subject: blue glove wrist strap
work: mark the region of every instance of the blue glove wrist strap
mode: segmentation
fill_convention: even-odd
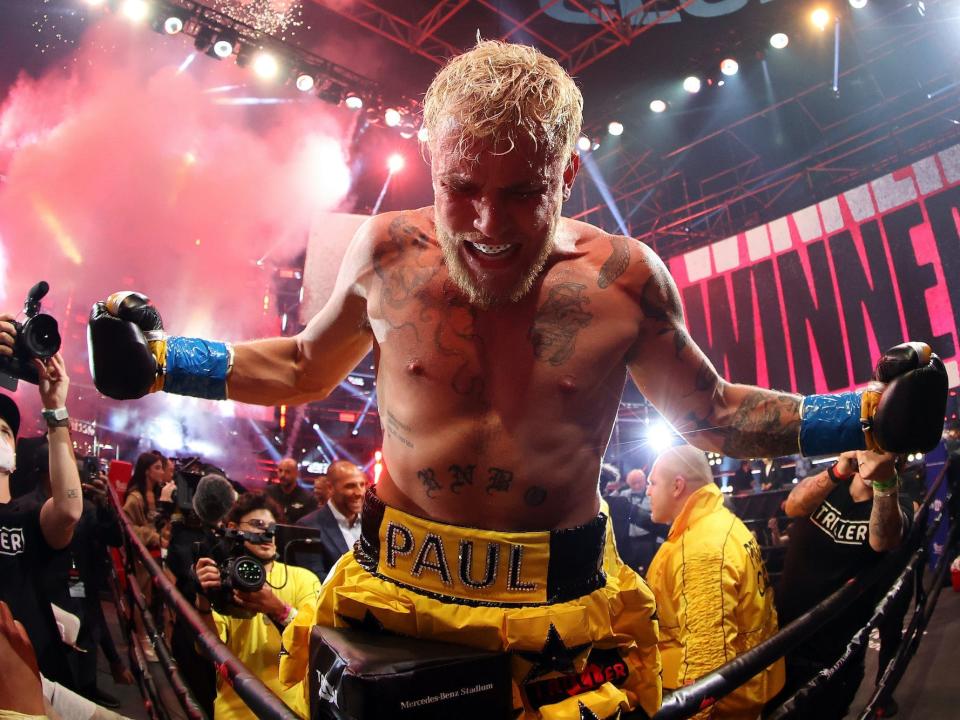
[[[865,449],[866,441],[861,422],[861,395],[858,391],[836,394],[811,395],[803,398],[800,409],[801,421],[799,443],[801,453],[805,456],[815,456],[836,453],[850,450]]]
[[[164,388],[165,392],[209,399],[226,400],[226,378],[229,366],[229,351],[225,343],[195,338],[171,337],[166,340],[166,354]]]

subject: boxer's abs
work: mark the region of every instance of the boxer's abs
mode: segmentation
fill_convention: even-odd
[[[450,523],[504,530],[537,530],[574,526],[590,520],[598,512],[597,485],[599,467],[616,413],[625,378],[623,350],[609,339],[595,338],[600,347],[589,353],[589,337],[561,363],[553,364],[536,359],[525,332],[514,323],[500,323],[495,332],[453,333],[434,343],[436,332],[421,332],[419,342],[403,343],[401,331],[378,348],[378,401],[384,440],[385,472],[378,492],[384,501],[410,513]]]

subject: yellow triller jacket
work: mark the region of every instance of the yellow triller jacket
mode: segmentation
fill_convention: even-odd
[[[737,517],[724,507],[722,494],[714,484],[708,484],[693,493],[672,525],[668,537],[652,561],[648,573],[648,582],[657,600],[664,690],[677,688],[694,681],[772,636],[778,629],[772,589],[754,536]],[[781,658],[699,717],[726,718],[757,718],[765,702],[774,696],[784,685],[784,666]]]

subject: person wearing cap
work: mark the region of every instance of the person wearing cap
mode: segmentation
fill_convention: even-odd
[[[16,439],[21,423],[20,409],[11,397],[0,393],[0,578],[0,600],[6,602],[15,618],[24,625],[35,648],[41,672],[49,679],[60,682],[70,682],[69,669],[63,661],[59,635],[41,576],[43,567],[52,555],[69,544],[83,508],[81,485],[69,432],[65,406],[69,382],[64,362],[59,353],[43,361],[34,360],[39,373],[39,393],[48,430],[49,446],[48,459],[52,496],[40,505],[27,497],[15,499],[11,495],[10,477],[16,466]],[[8,315],[0,314],[0,356],[10,356],[16,332]]]

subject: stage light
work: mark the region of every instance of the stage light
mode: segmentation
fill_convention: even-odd
[[[345,98],[344,103],[346,107],[353,110],[357,110],[363,108],[363,102],[362,98],[357,95],[351,94]]]
[[[427,142],[429,138],[429,134],[427,128],[421,125],[417,132],[417,137],[420,142]]]
[[[699,92],[702,84],[700,79],[695,76],[687,76],[683,82],[683,89],[690,94],[694,94]]]
[[[770,37],[770,44],[773,48],[778,49],[782,49],[788,46],[789,40],[788,36],[784,33],[776,33]]]
[[[727,76],[733,76],[737,74],[739,70],[739,64],[734,58],[726,58],[720,62],[720,69],[721,73]]]
[[[166,18],[163,24],[163,29],[166,34],[173,35],[177,34],[183,30],[183,21],[181,18],[174,16]]]
[[[233,55],[234,45],[229,39],[220,38],[212,45],[212,52],[215,57],[221,59],[225,59]],[[254,69],[256,70],[256,65]]]
[[[308,92],[314,88],[315,81],[312,75],[303,73],[296,78],[295,85],[298,90],[302,92]]]
[[[719,81],[718,79],[717,86],[719,87],[723,87],[725,84],[725,80],[721,79]]]
[[[389,155],[387,162],[388,171],[392,175],[401,172],[405,165],[405,160],[403,156],[397,153]]]
[[[145,0],[124,0],[121,10],[122,14],[129,20],[135,22],[143,21],[149,13],[149,6]]]
[[[85,0],[85,4],[91,7],[98,7],[104,4],[105,0]]]
[[[608,124],[608,131],[610,135],[615,136],[619,136],[623,134],[624,128],[623,124],[617,121],[613,121]]]
[[[399,111],[394,108],[387,108],[384,112],[384,122],[389,127],[396,127],[400,125],[402,117]]]
[[[252,68],[255,74],[262,79],[267,80],[275,78],[279,71],[279,64],[276,58],[272,54],[262,51],[254,57],[252,64]]]
[[[591,142],[589,138],[582,134],[577,141],[577,148],[582,152],[588,152],[591,148]]]
[[[668,425],[662,421],[656,421],[648,427],[646,434],[646,438],[647,444],[656,455],[659,455],[665,451],[673,445],[676,435]]]
[[[866,7],[868,0],[849,0],[850,6],[855,9],[862,9]]]
[[[924,0],[918,0],[916,4],[916,8],[918,13],[921,17],[925,17],[926,13],[926,6]]]
[[[649,105],[650,110],[655,113],[660,113],[664,112],[667,108],[667,103],[660,99],[656,99],[651,101]]]
[[[816,8],[811,14],[811,21],[818,30],[823,31],[829,22],[830,18],[830,13],[824,8]]]

